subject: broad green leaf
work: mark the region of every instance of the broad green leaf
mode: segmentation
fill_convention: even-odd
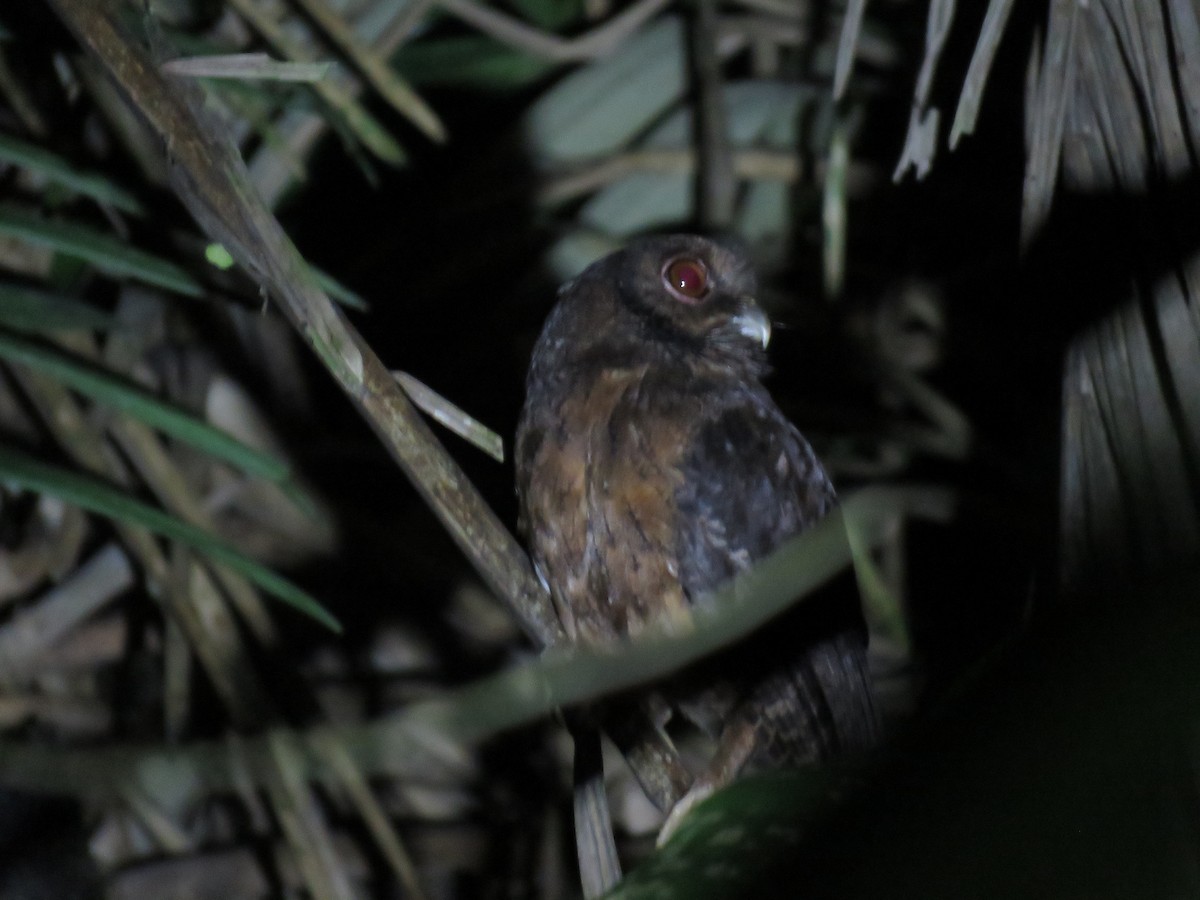
[[[37,173],[70,190],[134,215],[142,215],[145,209],[136,197],[101,174],[78,170],[61,156],[34,144],[0,133],[0,162],[7,162]]]
[[[580,162],[600,158],[625,146],[680,100],[687,91],[687,64],[682,20],[670,15],[642,29],[621,44],[613,54],[569,74],[534,103],[522,123],[526,145],[537,162],[550,164]]]
[[[0,205],[0,232],[67,255],[85,260],[107,274],[116,277],[129,277],[188,296],[197,297],[204,295],[204,288],[183,269],[174,263],[129,245],[118,238],[78,223],[43,219],[27,210],[9,205]]]
[[[544,30],[557,31],[581,18],[583,11],[582,0],[509,0],[510,4],[527,19]]]
[[[239,573],[266,592],[299,610],[337,633],[341,633],[341,625],[315,598],[278,574],[228,546],[206,531],[141,502],[92,478],[36,460],[0,445],[0,477],[7,485],[34,492],[51,495],[89,511],[124,523],[141,527],[190,547]]]
[[[426,40],[405,46],[393,58],[394,68],[415,85],[444,85],[495,90],[516,89],[532,83],[560,65],[500,44],[491,38],[475,35]]]
[[[71,298],[16,284],[0,282],[0,325],[17,331],[41,333],[81,329],[105,330],[112,327],[113,320],[111,316],[87,304]]]
[[[675,900],[719,900],[780,895],[779,877],[800,852],[812,824],[834,806],[835,798],[854,783],[851,777],[816,766],[802,771],[773,773],[740,780],[697,805],[689,812],[667,844],[627,875],[606,897],[610,900]]]
[[[10,363],[24,365],[43,373],[92,398],[122,411],[175,438],[223,460],[250,474],[276,482],[284,482],[290,474],[288,465],[274,457],[250,447],[188,413],[152,396],[139,387],[83,361],[38,344],[0,333],[0,358]]]
[[[579,223],[607,234],[622,237],[692,218],[693,213],[695,168],[680,165],[674,171],[652,170],[635,171],[598,190],[583,206],[578,215]],[[730,144],[736,150],[758,147],[765,143],[793,147],[801,109],[815,98],[815,93],[809,86],[757,81],[740,81],[726,84],[723,90]],[[681,150],[691,146],[694,127],[690,109],[682,108],[672,112],[636,144],[640,150]],[[785,233],[791,220],[784,215],[773,225],[777,233]]]

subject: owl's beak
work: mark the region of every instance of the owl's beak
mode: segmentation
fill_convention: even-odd
[[[746,296],[742,301],[742,309],[732,320],[741,334],[749,339],[758,341],[764,350],[768,347],[771,334],[771,326],[770,321],[765,314],[752,298]]]

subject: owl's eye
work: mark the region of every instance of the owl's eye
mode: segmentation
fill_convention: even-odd
[[[668,262],[663,268],[662,277],[665,286],[676,298],[689,303],[702,299],[710,290],[708,270],[704,263],[698,259],[690,257],[678,257]]]

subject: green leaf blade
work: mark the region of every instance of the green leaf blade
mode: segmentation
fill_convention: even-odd
[[[51,377],[77,391],[134,417],[156,429],[226,462],[247,473],[278,483],[286,481],[291,473],[287,463],[242,443],[228,434],[184,411],[152,396],[136,386],[85,362],[33,342],[0,333],[0,358],[10,363],[27,366]]]
[[[60,156],[37,145],[0,133],[0,162],[7,162],[38,174],[76,193],[133,215],[141,216],[146,212],[140,201],[132,194],[100,174],[78,170],[69,162]]]
[[[315,598],[278,574],[229,546],[204,530],[133,498],[89,477],[38,461],[0,445],[0,478],[7,484],[38,493],[51,495],[86,510],[126,524],[138,526],[186,545],[237,572],[266,592],[324,625],[336,633],[342,633],[341,624]]]
[[[86,261],[102,272],[117,278],[128,277],[190,297],[201,297],[204,293],[204,287],[181,267],[172,262],[125,243],[117,238],[76,222],[53,221],[42,218],[23,208],[6,204],[0,206],[0,233]]]
[[[0,325],[15,331],[34,333],[46,333],[75,330],[109,330],[114,324],[113,317],[83,302],[49,292],[9,282],[0,282]]]

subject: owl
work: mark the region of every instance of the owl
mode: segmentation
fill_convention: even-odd
[[[595,645],[633,638],[648,628],[681,630],[722,584],[828,514],[837,502],[833,485],[809,444],[781,412],[763,385],[770,323],[755,301],[756,277],[743,252],[700,236],[676,235],[644,238],[595,263],[563,287],[534,348],[516,440],[515,462],[522,523],[534,563],[568,632],[576,642]],[[684,673],[662,689],[669,702],[716,739],[716,755],[696,782],[705,793],[747,769],[805,764],[863,751],[873,745],[879,727],[867,671],[862,616],[852,596],[804,603],[757,635]]]

